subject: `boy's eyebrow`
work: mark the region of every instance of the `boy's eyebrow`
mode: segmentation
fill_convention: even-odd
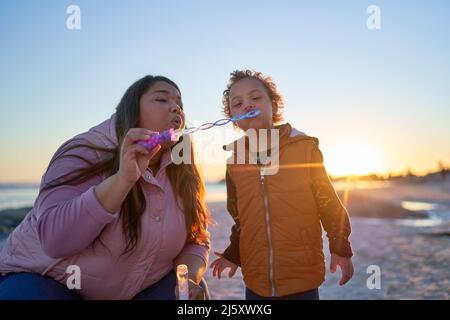
[[[261,90],[257,89],[254,89],[252,90],[247,94],[250,95],[255,92],[261,93]]]
[[[253,89],[246,95],[250,95],[256,92],[258,93],[262,93],[263,92],[259,89]],[[240,96],[236,96],[232,98],[231,101],[232,103],[235,99],[240,98]]]
[[[240,98],[240,96],[236,96],[232,98],[231,101],[235,101],[233,100]]]

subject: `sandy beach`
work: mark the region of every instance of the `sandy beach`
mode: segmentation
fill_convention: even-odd
[[[354,278],[344,286],[339,286],[339,271],[333,275],[327,269],[326,280],[320,289],[321,299],[450,299],[450,223],[448,218],[450,211],[450,181],[440,183],[391,183],[381,188],[352,189],[345,197],[343,189],[338,192],[341,198],[345,200],[351,218],[352,230],[351,240],[355,255],[353,259],[355,270]],[[209,203],[211,214],[217,225],[210,227],[212,245],[210,263],[214,260],[214,251],[222,252],[227,246],[231,226],[233,222],[227,211],[223,201]],[[213,299],[244,299],[244,286],[240,269],[231,280],[225,273],[221,279],[212,278],[211,269],[207,269],[206,278]],[[0,211],[0,248],[9,230],[21,220],[27,209]],[[381,289],[369,289],[366,283],[369,276],[366,269],[374,264],[381,269]],[[329,259],[327,241],[324,233],[324,247],[328,267]]]
[[[439,208],[434,213],[444,215],[450,213],[450,184],[447,182],[427,184],[393,183],[384,188],[371,188],[349,191],[347,205],[351,217],[352,231],[351,240],[355,255],[353,259],[355,274],[351,281],[343,286],[339,286],[340,271],[332,275],[328,269],[330,255],[329,255],[327,239],[324,233],[324,250],[327,262],[326,280],[320,288],[320,299],[450,299],[450,220],[438,221],[428,218],[428,212],[406,210],[400,204],[405,201],[429,201],[439,204]],[[215,259],[212,252],[217,251],[221,252],[227,247],[232,220],[227,212],[225,203],[212,203],[210,207],[212,215],[218,225],[211,228],[212,239],[211,262]],[[213,299],[244,299],[244,287],[240,271],[231,279],[226,276],[219,280],[208,272],[206,277]],[[381,289],[368,289],[367,284],[368,277],[367,268],[372,265],[379,266],[381,273]],[[339,192],[341,199],[345,198],[343,192]]]

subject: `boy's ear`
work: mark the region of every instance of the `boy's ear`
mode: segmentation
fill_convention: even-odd
[[[278,109],[277,105],[273,102],[272,103],[272,115],[274,115],[278,113]]]

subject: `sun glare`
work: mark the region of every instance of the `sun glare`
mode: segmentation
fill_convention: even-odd
[[[372,173],[379,173],[383,171],[382,164],[382,159],[379,153],[367,145],[363,144],[340,144],[332,147],[328,150],[324,151],[324,158],[325,165],[329,173],[335,176],[358,175],[364,175]]]

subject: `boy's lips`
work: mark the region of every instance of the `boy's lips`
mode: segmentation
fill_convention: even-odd
[[[250,109],[248,112],[244,113],[249,115],[250,116],[246,119],[254,119],[258,117],[261,113],[261,110],[257,108],[254,108]]]
[[[246,118],[247,119],[240,120],[243,121],[251,121],[258,120],[259,116],[258,118],[258,115],[255,116]]]

